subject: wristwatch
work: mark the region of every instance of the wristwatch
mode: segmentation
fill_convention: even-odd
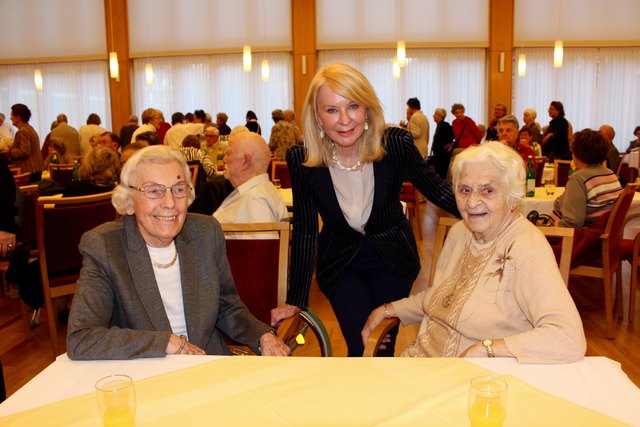
[[[482,343],[482,344],[485,349],[487,353],[487,357],[492,358],[496,357],[493,349],[493,341],[490,339],[485,339]]]

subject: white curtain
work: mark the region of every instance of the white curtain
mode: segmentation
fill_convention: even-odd
[[[447,121],[453,120],[453,116],[449,114],[452,103],[461,103],[465,105],[467,115],[479,123],[486,123],[486,118],[484,104],[485,100],[486,60],[485,49],[407,49],[407,66],[403,68],[399,79],[393,77],[392,66],[395,49],[334,50],[320,51],[318,61],[320,67],[336,62],[342,62],[352,65],[363,73],[371,82],[385,110],[385,121],[396,124],[406,118],[406,100],[416,96],[421,102],[421,108],[430,121],[430,131],[432,135],[435,127],[431,117],[435,108],[442,107],[448,112]]]
[[[287,52],[275,53],[253,53],[251,73],[243,72],[242,61],[242,54],[229,54],[152,58],[141,58],[133,61],[134,110],[140,113],[147,108],[157,108],[163,112],[167,121],[174,112],[179,111],[185,113],[198,109],[202,109],[211,114],[215,121],[215,115],[219,112],[225,112],[229,117],[228,125],[232,127],[245,124],[245,115],[248,110],[253,110],[257,115],[262,128],[262,135],[268,140],[273,122],[271,118],[271,111],[278,108],[282,109],[293,108],[293,78],[291,54]],[[261,65],[263,58],[269,61],[269,81],[263,81],[261,77]],[[153,85],[146,84],[145,69],[147,63],[151,64],[153,71]]]
[[[513,112],[521,120],[524,109],[533,107],[538,113],[538,120],[544,127],[549,121],[547,110],[550,102],[555,100],[563,102],[567,120],[572,123],[574,132],[586,128],[598,129],[602,124],[610,124],[616,131],[615,144],[619,150],[626,149],[629,140],[634,139],[632,134],[634,127],[640,123],[640,67],[640,48],[564,48],[563,68],[553,68],[553,48],[524,48],[515,50],[514,62],[520,53],[525,53],[527,66],[525,77],[514,76],[514,89]]]
[[[111,117],[108,81],[108,64],[104,61],[88,61],[84,62],[49,63],[38,64],[43,76],[43,91],[36,91],[34,80],[35,64],[13,65],[4,65],[0,67],[0,111],[4,112],[9,121],[10,108],[13,104],[22,103],[28,106],[32,113],[30,123],[39,134],[41,145],[50,130],[51,123],[60,112],[66,114],[70,125],[77,128],[85,123],[89,113],[97,113],[101,118],[103,127],[111,130]]]

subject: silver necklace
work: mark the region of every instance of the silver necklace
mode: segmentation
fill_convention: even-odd
[[[176,247],[175,252],[173,258],[170,262],[165,264],[159,263],[151,259],[153,267],[161,269],[167,269],[173,266],[175,263],[178,256],[177,249]]]
[[[347,172],[351,172],[359,169],[362,165],[360,160],[357,161],[355,165],[351,167],[347,167],[343,165],[338,157],[335,147],[335,143],[332,146],[332,158],[334,162],[339,169],[344,171]]]

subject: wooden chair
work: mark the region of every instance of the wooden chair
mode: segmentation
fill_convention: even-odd
[[[619,196],[615,203],[607,221],[604,231],[600,237],[600,243],[590,251],[574,260],[570,273],[571,276],[583,276],[603,279],[604,287],[604,299],[607,322],[607,338],[614,339],[613,320],[613,312],[615,308],[618,316],[622,317],[622,312],[621,253],[621,245],[624,221],[638,186],[637,184],[628,184]],[[614,272],[616,276],[616,298],[615,302],[617,307],[614,307],[611,288]]]
[[[226,238],[227,255],[236,287],[241,298],[255,316],[265,323],[270,324],[270,310],[275,307],[285,302],[287,289],[290,224],[286,222],[267,223],[221,224]],[[233,238],[235,233],[266,233],[265,239],[251,239]]]
[[[284,161],[279,161],[275,160],[271,162],[271,180],[280,179],[281,184],[281,188],[291,188],[291,181],[288,169],[288,164]]]
[[[536,187],[538,187],[542,186],[542,179],[547,158],[543,156],[536,158],[536,184],[535,182]]]
[[[24,172],[26,173],[22,173],[15,175],[14,174],[14,179],[17,186],[19,186],[19,187],[28,185],[31,177],[31,173],[29,172]]]
[[[63,187],[67,187],[72,181],[73,177],[73,164],[50,164],[49,167],[50,179],[59,185]]]
[[[198,163],[200,162],[196,163],[188,164],[189,169],[191,174],[191,182],[194,189],[194,192],[197,185],[197,180],[200,166]]]
[[[36,230],[36,206],[39,195],[39,189],[38,185],[33,184],[31,185],[21,186],[20,188],[23,198],[21,212],[19,212],[20,221],[18,230],[16,234],[16,242],[29,242],[37,239]]]
[[[539,229],[546,237],[558,237],[562,239],[561,247],[562,251],[559,259],[557,258],[561,275],[566,284],[568,283],[571,254],[573,239],[573,229],[558,227],[539,227]],[[448,217],[440,217],[436,233],[428,286],[432,287],[437,262],[440,255],[447,235],[452,226],[456,224],[459,220],[458,218]],[[384,337],[388,334],[390,330],[399,324],[399,318],[385,319],[374,329],[369,337],[364,350],[363,356],[368,357],[375,357]]]
[[[400,200],[406,203],[407,212],[414,228],[417,232],[416,235],[419,240],[423,240],[422,225],[422,216],[420,204],[417,199],[418,192],[412,184],[408,182],[404,182],[401,189]]]
[[[624,162],[624,160],[627,154],[623,153],[621,156],[619,165],[616,174],[620,180],[627,183],[631,183],[635,182],[638,177],[638,170],[634,167],[630,167],[629,164]]]
[[[41,279],[48,322],[49,332],[54,359],[59,354],[57,342],[58,338],[56,322],[57,315],[54,300],[59,297],[75,294],[76,284],[82,264],[82,257],[78,250],[80,239],[84,233],[103,223],[114,220],[117,215],[111,203],[111,192],[101,194],[86,196],[61,198],[57,197],[40,197],[37,202],[36,209],[36,221],[38,249]]]
[[[638,268],[640,264],[640,232],[636,234],[634,239],[621,239],[620,250],[621,256],[623,260],[630,262],[631,266],[629,293],[628,322],[630,323],[634,323],[635,314],[636,298],[638,283]],[[626,216],[623,230],[629,222],[639,217],[640,217],[640,212]]]
[[[565,187],[568,180],[569,172],[571,165],[571,160],[560,160],[556,159],[554,162],[554,182],[557,187]]]
[[[227,238],[226,243],[227,255],[236,287],[242,300],[256,317],[265,323],[270,325],[271,309],[285,302],[288,280],[288,267],[290,224],[286,222],[275,223],[221,224]],[[330,338],[319,317],[307,307],[297,315],[282,322],[278,330],[278,336],[291,348],[293,356],[331,356]],[[236,233],[267,233],[266,239],[234,239]],[[231,346],[235,354],[252,354],[248,348],[237,346]],[[277,232],[277,238],[271,238],[267,235]]]
[[[21,167],[13,166],[9,166],[10,171],[11,171],[13,176],[15,176],[21,173],[22,171]]]

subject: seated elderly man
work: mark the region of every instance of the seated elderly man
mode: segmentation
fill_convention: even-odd
[[[526,363],[566,363],[583,359],[586,348],[586,341],[579,313],[562,279],[552,250],[543,234],[520,214],[518,206],[524,196],[525,184],[525,165],[515,152],[498,142],[487,142],[482,145],[469,148],[457,156],[452,165],[453,188],[458,209],[463,219],[450,230],[437,263],[433,286],[417,294],[377,307],[370,315],[362,331],[363,343],[367,341],[371,332],[384,318],[397,317],[405,324],[421,323],[416,341],[403,352],[403,356],[456,357],[510,357]]]
[[[513,115],[508,115],[499,119],[497,123],[497,131],[500,142],[514,149],[520,156],[526,164],[528,161],[528,157],[531,156],[535,166],[536,157],[532,147],[528,145],[524,144],[519,141],[519,127],[518,120]]]
[[[194,193],[188,181],[189,171],[185,160],[177,150],[161,145],[138,150],[124,165],[119,186],[114,190],[113,203],[122,218],[99,226],[83,235],[79,248],[84,260],[68,322],[67,354],[73,360],[112,359],[126,359],[163,356],[167,354],[230,354],[222,333],[262,355],[288,355],[290,350],[273,332],[271,328],[254,317],[239,298],[226,256],[224,235],[219,224],[211,217],[187,213],[187,207],[193,201]]]
[[[220,223],[240,223],[277,222],[287,219],[288,215],[286,205],[281,195],[269,180],[267,170],[270,163],[270,150],[264,138],[254,132],[242,132],[232,136],[227,150],[224,157],[225,167],[224,175],[231,183],[236,188],[223,202],[213,215]]]

